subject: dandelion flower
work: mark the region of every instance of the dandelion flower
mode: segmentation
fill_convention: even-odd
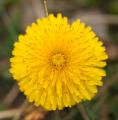
[[[106,65],[105,61],[108,57],[105,51],[105,48],[102,43],[91,29],[91,27],[86,27],[85,24],[80,22],[80,20],[76,20],[71,24],[69,24],[67,17],[63,17],[59,13],[56,18],[52,13],[47,17],[39,19],[29,27],[26,30],[26,34],[20,35],[17,42],[15,43],[13,52],[12,53],[13,57],[10,60],[11,64],[10,73],[12,73],[13,77],[17,81],[21,91],[26,95],[30,102],[34,102],[35,106],[41,106],[48,110],[54,110],[58,109],[60,110],[66,107],[70,107],[82,101],[90,100],[94,97],[97,92],[98,86],[102,86],[102,78],[106,75],[104,69],[102,68]]]

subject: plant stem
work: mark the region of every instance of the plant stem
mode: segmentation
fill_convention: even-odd
[[[47,4],[47,0],[44,0],[45,14],[47,18],[48,15],[48,11]]]

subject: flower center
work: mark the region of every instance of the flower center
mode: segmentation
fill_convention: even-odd
[[[59,67],[63,66],[65,62],[65,59],[63,54],[58,53],[58,54],[53,55],[51,60],[53,65]]]

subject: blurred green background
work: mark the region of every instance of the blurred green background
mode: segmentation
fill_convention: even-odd
[[[62,111],[47,112],[41,108],[37,108],[27,102],[24,95],[19,91],[15,81],[14,81],[9,73],[9,59],[11,56],[11,50],[12,52],[14,42],[17,41],[18,34],[25,33],[25,29],[27,25],[29,25],[38,18],[44,16],[44,9],[43,0],[0,0],[0,120],[59,120],[118,120],[118,0],[47,0],[48,7],[49,13],[53,13],[55,14],[61,12],[64,16],[68,16],[71,22],[76,19],[79,18],[88,25],[92,25],[93,29],[104,43],[107,49],[107,52],[109,56],[108,64],[106,68],[105,68],[107,72],[107,76],[104,80],[104,86],[100,90],[98,94],[92,101],[88,102],[84,102],[71,108],[67,108]]]

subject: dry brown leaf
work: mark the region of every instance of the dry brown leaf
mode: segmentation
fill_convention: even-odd
[[[24,120],[43,120],[45,118],[46,112],[42,111],[33,111],[33,112],[27,115]]]

